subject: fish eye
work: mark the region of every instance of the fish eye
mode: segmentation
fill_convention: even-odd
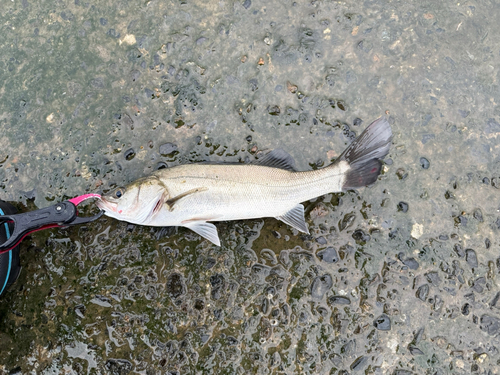
[[[125,191],[125,188],[121,188],[121,187],[115,190],[114,194],[113,194],[115,198],[120,198],[124,195]]]

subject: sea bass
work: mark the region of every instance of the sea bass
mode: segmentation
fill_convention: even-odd
[[[346,149],[334,163],[321,169],[308,171],[296,171],[293,159],[284,150],[278,149],[270,152],[263,157],[249,164],[209,164],[203,163],[182,165],[158,170],[149,176],[137,180],[124,187],[119,187],[105,195],[96,203],[108,216],[135,224],[153,226],[185,226],[220,247],[220,242],[216,227],[210,222],[272,217],[278,219],[302,232],[309,233],[304,216],[304,207],[301,203],[325,194],[366,186],[375,182],[380,172],[383,158],[389,153],[392,137],[391,128],[387,120],[382,117],[370,124]]]

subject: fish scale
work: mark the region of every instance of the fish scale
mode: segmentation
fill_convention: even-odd
[[[299,203],[328,193],[332,191],[340,191],[348,164],[344,162],[334,165],[330,168],[304,172],[294,172],[265,166],[253,165],[228,165],[220,164],[216,165],[196,164],[160,170],[154,173],[167,187],[170,196],[177,196],[188,190],[203,186],[208,190],[181,199],[173,211],[162,210],[154,222],[180,222],[194,216],[215,217],[212,221],[240,220],[267,216],[274,217],[284,214]]]

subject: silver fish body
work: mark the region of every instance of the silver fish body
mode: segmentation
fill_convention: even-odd
[[[304,208],[300,203],[325,194],[363,186],[375,182],[380,171],[382,158],[388,153],[392,137],[391,127],[385,118],[380,118],[371,124],[344,152],[336,162],[327,167],[316,170],[299,172],[295,171],[292,158],[282,150],[274,150],[261,159],[251,164],[189,164],[159,170],[147,177],[138,180],[123,188],[118,188],[103,197],[98,206],[109,216],[137,224],[153,226],[183,226],[189,228],[220,247],[220,242],[216,227],[210,222],[269,217],[274,217],[304,232],[309,233],[304,218]]]

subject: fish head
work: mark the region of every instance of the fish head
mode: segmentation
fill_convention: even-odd
[[[168,191],[161,181],[155,175],[142,178],[124,187],[117,187],[108,193],[101,196],[101,200],[97,202],[97,206],[104,211],[106,215],[121,220],[136,224],[148,225],[153,220],[155,215],[160,211],[168,197]]]

